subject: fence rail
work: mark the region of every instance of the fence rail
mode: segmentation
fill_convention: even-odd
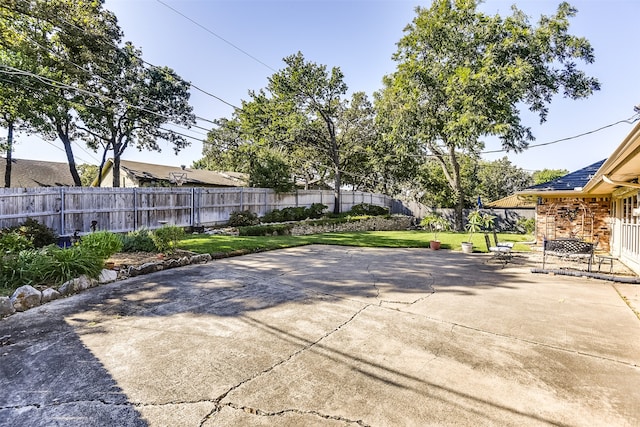
[[[334,196],[332,191],[314,190],[300,190],[293,193],[275,193],[272,189],[251,188],[150,187],[129,188],[50,187],[46,188],[16,188],[0,189],[0,229],[18,225],[28,218],[32,218],[53,229],[60,235],[69,235],[75,232],[89,232],[95,224],[95,229],[123,232],[144,228],[155,229],[166,223],[181,226],[206,226],[226,223],[233,211],[249,210],[261,216],[273,210],[287,207],[310,206],[314,203],[321,203],[328,206],[329,211],[334,210]],[[342,191],[341,196],[341,211],[346,211],[356,204],[367,203],[390,208],[392,213],[407,213],[408,209],[400,202],[382,194],[348,191]]]

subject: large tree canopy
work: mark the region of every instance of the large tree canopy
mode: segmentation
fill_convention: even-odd
[[[378,106],[397,140],[415,149],[418,154],[432,156],[440,165],[456,200],[456,226],[461,227],[465,195],[459,158],[462,153],[475,158],[483,148],[482,137],[491,135],[499,138],[505,150],[524,150],[533,137],[530,127],[521,122],[519,107],[524,106],[538,114],[541,122],[545,122],[549,104],[557,93],[573,99],[587,97],[600,87],[598,81],[577,68],[575,60],[591,63],[594,59],[592,48],[586,39],[569,34],[569,19],[577,13],[568,3],[561,3],[554,16],[542,16],[536,26],[530,23],[527,16],[514,6],[510,17],[489,16],[477,10],[478,0],[434,0],[429,8],[418,7],[413,22],[407,26],[394,58],[398,63],[396,72],[384,79],[385,87]],[[389,108],[389,102],[398,107]]]
[[[242,108],[235,111],[233,119],[219,119],[217,127],[210,132],[203,151],[205,157],[195,165],[210,168],[229,168],[249,173],[253,184],[264,185],[281,190],[291,189],[293,175],[296,182],[304,182],[308,185],[330,180],[335,193],[335,211],[340,210],[340,190],[344,186],[361,189],[370,189],[379,184],[375,171],[382,169],[372,158],[376,155],[377,133],[374,120],[374,108],[363,92],[355,92],[349,100],[345,98],[347,88],[339,68],[328,69],[324,66],[306,61],[301,52],[283,59],[288,66],[270,77],[266,88],[256,92],[250,92],[251,100],[242,103]]]

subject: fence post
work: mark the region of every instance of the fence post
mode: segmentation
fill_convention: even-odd
[[[60,187],[60,197],[61,201],[60,218],[60,225],[61,229],[60,231],[60,235],[64,235],[65,233],[65,212],[64,187]]]
[[[133,194],[133,231],[136,231],[138,227],[137,220],[137,196],[136,187],[133,187],[132,196]]]

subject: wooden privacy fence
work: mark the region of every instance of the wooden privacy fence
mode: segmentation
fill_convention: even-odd
[[[330,212],[334,207],[333,191],[309,190],[277,194],[272,189],[248,188],[141,187],[136,188],[53,187],[43,188],[0,189],[0,229],[18,225],[30,217],[53,229],[60,235],[69,235],[75,232],[85,233],[93,229],[123,232],[145,228],[154,229],[166,224],[182,226],[197,226],[222,224],[227,222],[231,212],[249,210],[261,216],[273,210],[288,207],[309,206],[316,202],[327,205]],[[340,211],[350,210],[352,206],[363,203],[389,207],[392,213],[401,212],[401,204],[385,195],[361,192],[343,191]]]

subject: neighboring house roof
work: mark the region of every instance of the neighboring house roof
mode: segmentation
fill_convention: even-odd
[[[584,188],[587,184],[596,174],[598,170],[607,159],[603,159],[586,167],[545,183],[538,184],[527,188],[519,192],[519,194],[544,194],[565,195],[578,193],[582,194]]]
[[[14,159],[12,160],[10,188],[17,188],[50,187],[61,186],[74,186],[75,184],[70,172],[68,163],[51,162],[45,161],[22,159]],[[2,182],[4,185],[4,174],[6,163],[6,159],[2,159],[1,166],[2,174]]]
[[[190,186],[207,186],[230,187],[237,187],[246,186],[247,176],[244,174],[236,172],[220,172],[176,166],[159,165],[125,160],[120,160],[120,166],[121,170],[128,174],[130,178],[135,180],[139,183],[160,182],[170,183],[174,178],[184,175],[182,184]],[[113,166],[113,159],[108,159],[103,170],[103,177],[108,173]],[[97,179],[95,179],[92,185],[97,185]]]
[[[536,202],[529,197],[524,196],[516,194],[514,194],[498,200],[484,204],[484,207],[489,208],[535,208]]]

